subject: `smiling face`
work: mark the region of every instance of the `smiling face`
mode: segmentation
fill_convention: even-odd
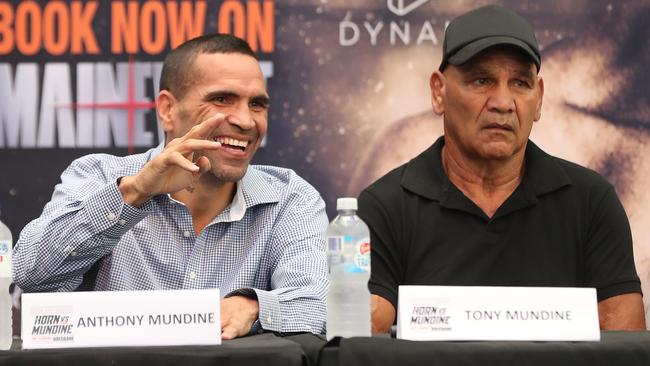
[[[536,74],[536,68],[532,61],[514,49],[505,47],[496,47],[485,50],[462,66],[449,65],[442,74],[435,72],[431,77],[432,101],[435,112],[444,116],[445,145],[457,150],[468,159],[482,161],[506,160],[516,155],[524,153],[527,140],[532,128],[532,124],[540,118],[543,92],[543,82]]]
[[[269,101],[264,79],[258,63],[253,57],[238,53],[202,53],[193,60],[189,74],[191,81],[186,91],[180,100],[175,99],[168,91],[162,91],[159,97],[159,104],[170,103],[168,113],[160,112],[168,142],[184,135],[195,125],[218,113],[222,113],[225,117],[212,133],[211,138],[222,143],[223,147],[219,150],[203,153],[210,161],[212,174],[219,182],[236,182],[243,177],[250,162],[266,133]]]

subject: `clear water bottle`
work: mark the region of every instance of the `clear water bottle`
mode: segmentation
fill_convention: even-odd
[[[12,325],[12,299],[9,293],[9,287],[12,281],[11,261],[12,251],[12,234],[8,227],[0,221],[0,350],[7,350],[11,347],[13,330]]]
[[[371,335],[370,293],[367,286],[370,274],[370,243],[368,226],[356,215],[357,205],[357,198],[338,198],[337,203],[338,216],[330,224],[326,232],[326,237],[328,245],[328,259],[330,278],[330,285],[327,300],[327,340],[337,336],[347,337]]]

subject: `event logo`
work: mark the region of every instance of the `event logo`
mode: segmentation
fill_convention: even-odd
[[[388,0],[387,3],[388,9],[395,14],[399,16],[403,16],[406,15],[420,6],[430,0],[418,0],[410,2],[406,2],[406,5],[404,0]]]
[[[38,342],[70,342],[74,340],[74,326],[71,321],[72,309],[69,307],[36,307],[32,309],[35,315],[32,329],[30,334],[33,341]]]
[[[391,12],[399,17],[393,20],[378,19],[374,18],[371,20],[355,21],[354,17],[351,11],[347,12],[345,17],[339,24],[339,44],[342,46],[354,46],[364,41],[368,41],[370,45],[375,46],[382,42],[393,46],[397,45],[426,44],[438,45],[438,37],[434,28],[435,21],[426,20],[421,22],[417,22],[402,18],[405,16],[429,1],[430,0],[417,0],[413,1],[401,0],[387,0],[387,7]],[[443,35],[446,24],[439,24],[438,34]]]
[[[0,95],[0,148],[85,148],[142,147],[156,146],[164,136],[157,123],[154,108],[163,58],[167,52],[189,39],[208,33],[230,33],[247,40],[252,49],[265,55],[275,52],[275,3],[269,0],[229,1],[219,3],[206,1],[158,1],[138,2],[134,1],[14,2],[0,2]],[[261,66],[266,79],[273,75],[272,61],[261,61]]]
[[[435,299],[435,302],[430,299],[427,301],[418,301],[415,306],[413,306],[411,314],[409,318],[409,326],[412,331],[452,331],[452,321],[449,309],[449,299]],[[434,306],[429,304],[437,304]]]

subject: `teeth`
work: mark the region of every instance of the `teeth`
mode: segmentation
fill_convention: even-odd
[[[221,138],[214,138],[214,140],[221,143],[222,144],[241,147],[246,148],[248,144],[248,141],[244,141],[231,138],[219,137]]]

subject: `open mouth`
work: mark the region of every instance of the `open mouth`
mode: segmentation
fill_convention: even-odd
[[[235,150],[240,151],[245,151],[249,141],[234,139],[235,138],[219,137],[214,137],[213,140],[222,144],[223,147],[226,148]]]

